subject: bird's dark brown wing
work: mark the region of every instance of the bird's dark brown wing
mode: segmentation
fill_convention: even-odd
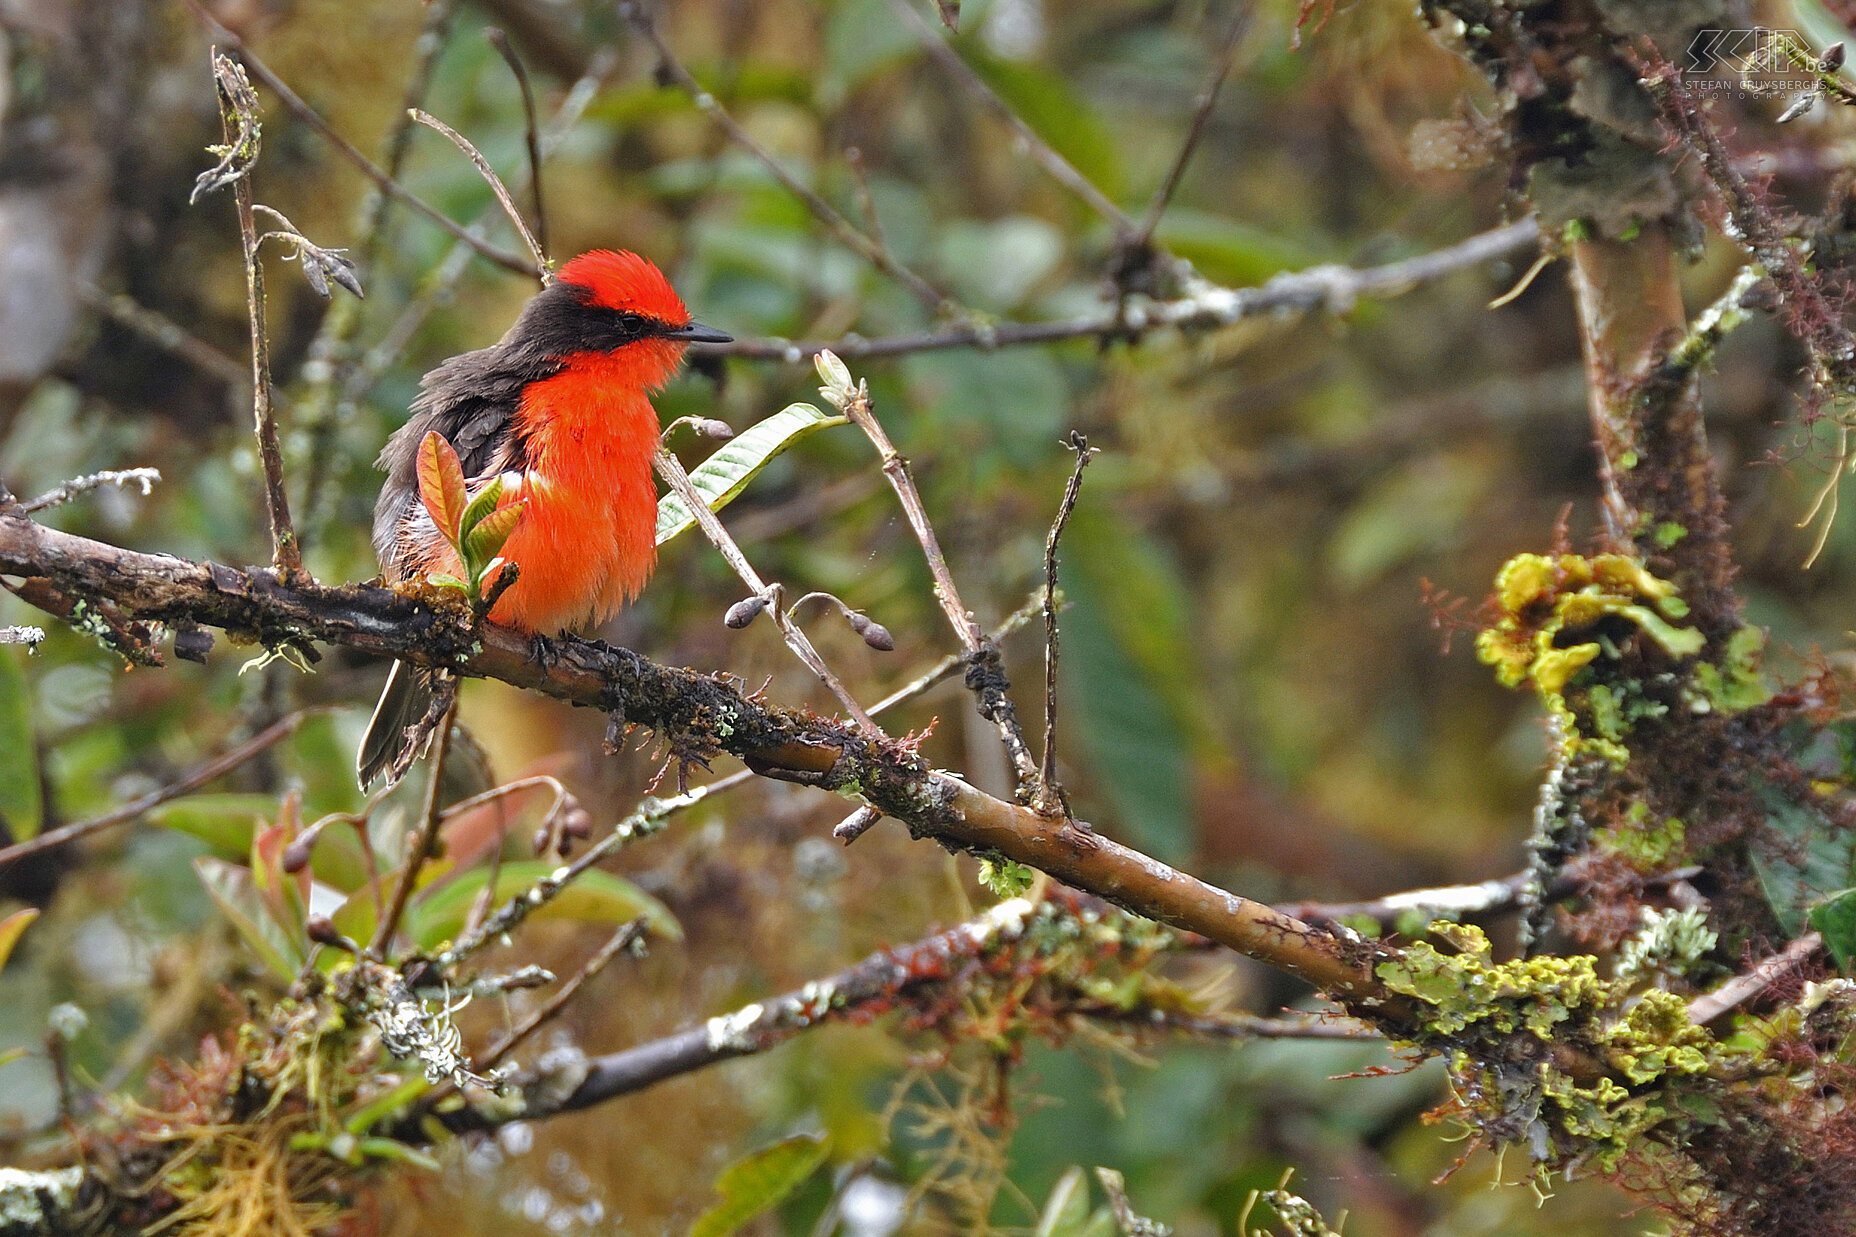
[[[389,578],[397,577],[405,549],[401,532],[418,504],[416,453],[428,431],[436,430],[452,444],[470,484],[507,470],[520,470],[527,465],[527,446],[516,414],[526,385],[560,372],[561,362],[509,347],[507,339],[498,345],[451,358],[424,376],[421,394],[413,405],[413,416],[389,439],[376,464],[388,474],[376,505],[372,537],[381,566]]]

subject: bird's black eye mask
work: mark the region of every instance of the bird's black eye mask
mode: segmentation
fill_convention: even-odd
[[[523,316],[521,331],[525,343],[542,355],[558,357],[590,352],[609,352],[644,339],[658,338],[683,343],[729,343],[730,336],[694,322],[678,325],[644,314],[595,304],[593,290],[585,286],[556,282],[531,301]]]

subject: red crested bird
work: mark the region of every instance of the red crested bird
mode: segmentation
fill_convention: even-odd
[[[673,376],[689,343],[728,343],[730,336],[696,323],[661,272],[649,260],[629,252],[595,250],[567,262],[553,283],[534,297],[498,344],[449,359],[426,375],[409,421],[389,439],[377,463],[388,475],[376,506],[372,537],[383,575],[390,584],[438,574],[463,575],[456,555],[420,501],[415,454],[428,431],[438,431],[457,452],[470,494],[500,475],[504,481],[498,505],[525,504],[500,554],[520,572],[489,612],[490,620],[539,636],[603,622],[640,592],[655,563],[656,495],[651,469],[661,430],[648,396]],[[397,768],[432,699],[430,674],[398,661],[393,668],[358,754],[357,770],[363,789],[384,771]]]

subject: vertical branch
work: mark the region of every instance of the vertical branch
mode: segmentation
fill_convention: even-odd
[[[1067,798],[1056,775],[1057,721],[1058,628],[1055,602],[1058,568],[1057,552],[1061,536],[1078,500],[1083,473],[1095,453],[1082,433],[1073,429],[1064,444],[1076,454],[1076,462],[1048,535],[1045,551],[1045,580],[1042,603],[1046,640],[1045,677],[1045,729],[1039,777],[1040,809],[1049,813],[1054,811],[1069,819],[1071,814]]]
[[[249,173],[257,158],[260,144],[255,95],[241,67],[227,56],[214,53],[214,71],[228,156],[240,169],[233,184],[247,284],[249,325],[252,339],[253,416],[273,548],[273,564],[280,572],[293,573],[302,570],[300,548],[291,522],[274,413],[265,311],[265,296]]]
[[[1671,239],[1666,224],[1650,223],[1630,242],[1591,237],[1571,244],[1572,280],[1579,316],[1591,411],[1599,453],[1605,521],[1609,538],[1618,548],[1636,553],[1677,584],[1702,629],[1715,638],[1738,626],[1723,502],[1705,436],[1694,368],[1670,363],[1669,353],[1688,334]]]
[[[1021,787],[1033,786],[1038,771],[1018,722],[1013,703],[1005,693],[1006,686],[996,647],[987,641],[961,599],[912,476],[907,459],[898,452],[873,411],[865,383],[852,384],[849,371],[834,353],[822,351],[815,360],[819,373],[827,385],[820,391],[867,436],[877,451],[884,472],[922,549],[934,583],[935,596],[969,659],[968,684],[980,694],[980,712],[998,727]]]

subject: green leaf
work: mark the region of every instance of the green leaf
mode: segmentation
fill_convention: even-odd
[[[502,474],[497,474],[474,495],[465,507],[460,520],[460,532],[466,537],[491,511],[495,510],[503,490]]]
[[[194,867],[209,895],[261,961],[286,983],[293,980],[302,964],[303,956],[297,943],[269,915],[249,869],[208,856],[194,859]]]
[[[250,855],[253,838],[261,824],[267,822],[277,807],[276,795],[221,793],[186,796],[157,806],[147,813],[150,822],[202,840],[221,858],[232,861],[243,861]]]
[[[37,836],[42,822],[41,783],[26,679],[18,658],[9,652],[0,652],[0,817],[11,831],[14,841],[23,841]]]
[[[1079,1166],[1071,1166],[1053,1188],[1040,1214],[1033,1237],[1068,1237],[1082,1227],[1089,1218],[1089,1191],[1083,1169]]]
[[[824,1163],[830,1147],[823,1136],[797,1135],[740,1159],[724,1170],[715,1183],[722,1200],[698,1218],[689,1232],[689,1237],[727,1237],[761,1214],[779,1204]]]
[[[16,912],[0,920],[0,969],[4,968],[10,954],[23,932],[41,914],[37,908],[27,908]]]
[[[1842,971],[1849,972],[1856,961],[1856,889],[1845,889],[1811,909],[1808,916],[1809,924],[1822,935],[1825,945]]]
[[[792,445],[820,429],[847,423],[847,417],[827,414],[811,404],[795,403],[754,425],[721,446],[688,475],[698,492],[705,497],[711,510],[719,511],[735,498],[767,463]],[[694,524],[694,518],[679,495],[667,493],[658,504],[656,544],[661,546]]]
[[[1200,711],[1204,678],[1199,648],[1192,635],[1189,589],[1163,547],[1115,514],[1089,505],[1087,489],[1066,533],[1060,556],[1061,588],[1071,603],[1060,618],[1063,650],[1060,705],[1064,717],[1076,719],[1074,734],[1090,757],[1094,787],[1107,802],[1128,840],[1164,861],[1181,862],[1192,853],[1196,813],[1192,798],[1194,737],[1208,729]]]
[[[682,929],[666,906],[622,877],[593,868],[584,873],[533,914],[538,918],[558,918],[615,925],[643,916],[652,932],[668,939],[682,939]],[[418,948],[430,949],[456,937],[489,876],[488,867],[479,867],[416,897],[408,912],[407,930]],[[497,907],[557,869],[557,865],[540,861],[505,863],[498,876],[493,903]]]
[[[1766,813],[1766,825],[1779,845],[1750,847],[1750,858],[1771,909],[1787,933],[1795,938],[1804,931],[1807,910],[1837,891],[1849,888],[1856,877],[1856,833],[1848,832],[1813,808],[1796,803],[1768,788],[1759,794]]]
[[[524,502],[517,501],[488,513],[464,536],[464,555],[473,572],[479,572],[496,558],[517,525],[524,511]]]
[[[422,502],[440,532],[455,545],[462,516],[467,504],[465,484],[460,462],[454,448],[441,434],[434,430],[427,433],[420,443],[416,459],[416,473]]]

